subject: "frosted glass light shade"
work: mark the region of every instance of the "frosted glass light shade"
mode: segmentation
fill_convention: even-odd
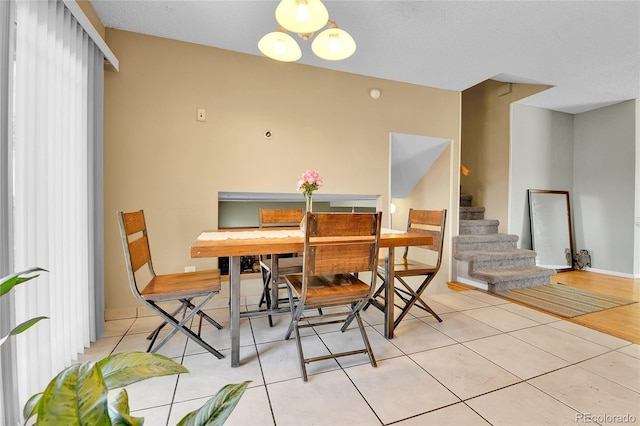
[[[281,0],[275,11],[275,15],[276,19],[280,25],[289,31],[296,33],[312,33],[322,28],[327,24],[329,16],[327,9],[320,0]]]
[[[264,35],[258,43],[259,50],[266,56],[275,60],[286,62],[293,62],[298,60],[302,56],[301,49],[293,38],[285,32],[279,31],[275,31]]]
[[[312,51],[319,57],[326,60],[342,60],[351,56],[356,51],[356,44],[353,38],[345,31],[337,27],[333,27],[326,30],[317,35],[313,41],[312,46]]]

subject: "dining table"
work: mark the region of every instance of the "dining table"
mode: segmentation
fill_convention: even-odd
[[[241,288],[241,256],[272,254],[276,259],[278,254],[304,252],[304,232],[298,227],[272,228],[268,230],[221,230],[205,231],[200,234],[190,248],[190,257],[195,258],[229,257],[230,309],[231,367],[240,367],[240,318],[284,312],[277,305],[277,293],[270,299],[274,302],[270,308],[240,312]],[[380,234],[379,247],[385,250],[385,275],[384,334],[387,339],[392,339],[394,332],[394,266],[395,247],[431,245],[433,241],[432,237],[423,233],[400,231],[383,227]],[[277,269],[272,271],[272,276],[277,277]],[[277,291],[277,286],[272,286],[272,291]]]

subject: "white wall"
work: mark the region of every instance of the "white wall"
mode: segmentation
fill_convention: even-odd
[[[574,165],[573,160],[574,135],[573,128],[574,115],[516,104],[512,104],[511,117],[511,158],[510,181],[509,220],[508,233],[520,236],[518,247],[527,249],[531,249],[530,223],[527,196],[527,189],[560,190],[569,191],[572,199]]]
[[[574,154],[574,213],[576,233],[575,237],[577,250],[586,249],[591,252],[592,268],[606,273],[633,274],[634,230],[636,131],[635,100],[621,103],[576,115],[574,122],[575,147]]]
[[[635,132],[636,140],[635,144],[636,148],[635,165],[635,221],[634,242],[635,240],[634,249],[634,278],[640,278],[640,99],[636,99],[635,103],[636,117],[635,121],[636,125]]]
[[[519,247],[531,248],[526,189],[570,190],[575,250],[586,249],[590,251],[593,271],[631,277],[640,275],[640,226],[634,225],[634,218],[640,217],[640,170],[638,170],[640,146],[638,100],[633,100],[575,115],[571,115],[515,104],[512,109],[509,232],[520,236]]]

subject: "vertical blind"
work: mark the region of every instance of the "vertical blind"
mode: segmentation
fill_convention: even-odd
[[[44,390],[45,386],[60,370],[74,362],[96,336],[96,316],[100,322],[102,312],[96,309],[96,294],[101,292],[102,244],[101,202],[102,116],[103,88],[103,55],[62,2],[58,0],[38,1],[16,0],[16,23],[13,149],[13,270],[19,271],[35,265],[49,270],[36,279],[15,288],[15,324],[36,316],[45,315],[49,318],[15,338],[17,358],[18,400],[21,408],[31,395]],[[2,384],[2,392],[11,391]]]
[[[12,186],[11,158],[9,146],[11,107],[11,82],[13,59],[12,43],[14,31],[13,2],[0,1],[0,278],[9,275],[12,269],[12,256],[13,250],[11,226],[12,202],[11,190]],[[0,392],[2,392],[0,400],[0,424],[8,424],[9,417],[4,414],[16,411],[17,404],[8,392],[18,386],[15,371],[12,367],[15,363],[16,357],[15,349],[10,343],[0,346]],[[0,298],[0,336],[5,336],[11,328],[13,317],[13,294],[10,293]]]

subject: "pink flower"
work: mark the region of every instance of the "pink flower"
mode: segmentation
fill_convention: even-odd
[[[301,177],[297,182],[297,190],[302,192],[307,195],[310,195],[321,186],[323,185],[322,179],[318,172],[314,170],[306,170]]]

